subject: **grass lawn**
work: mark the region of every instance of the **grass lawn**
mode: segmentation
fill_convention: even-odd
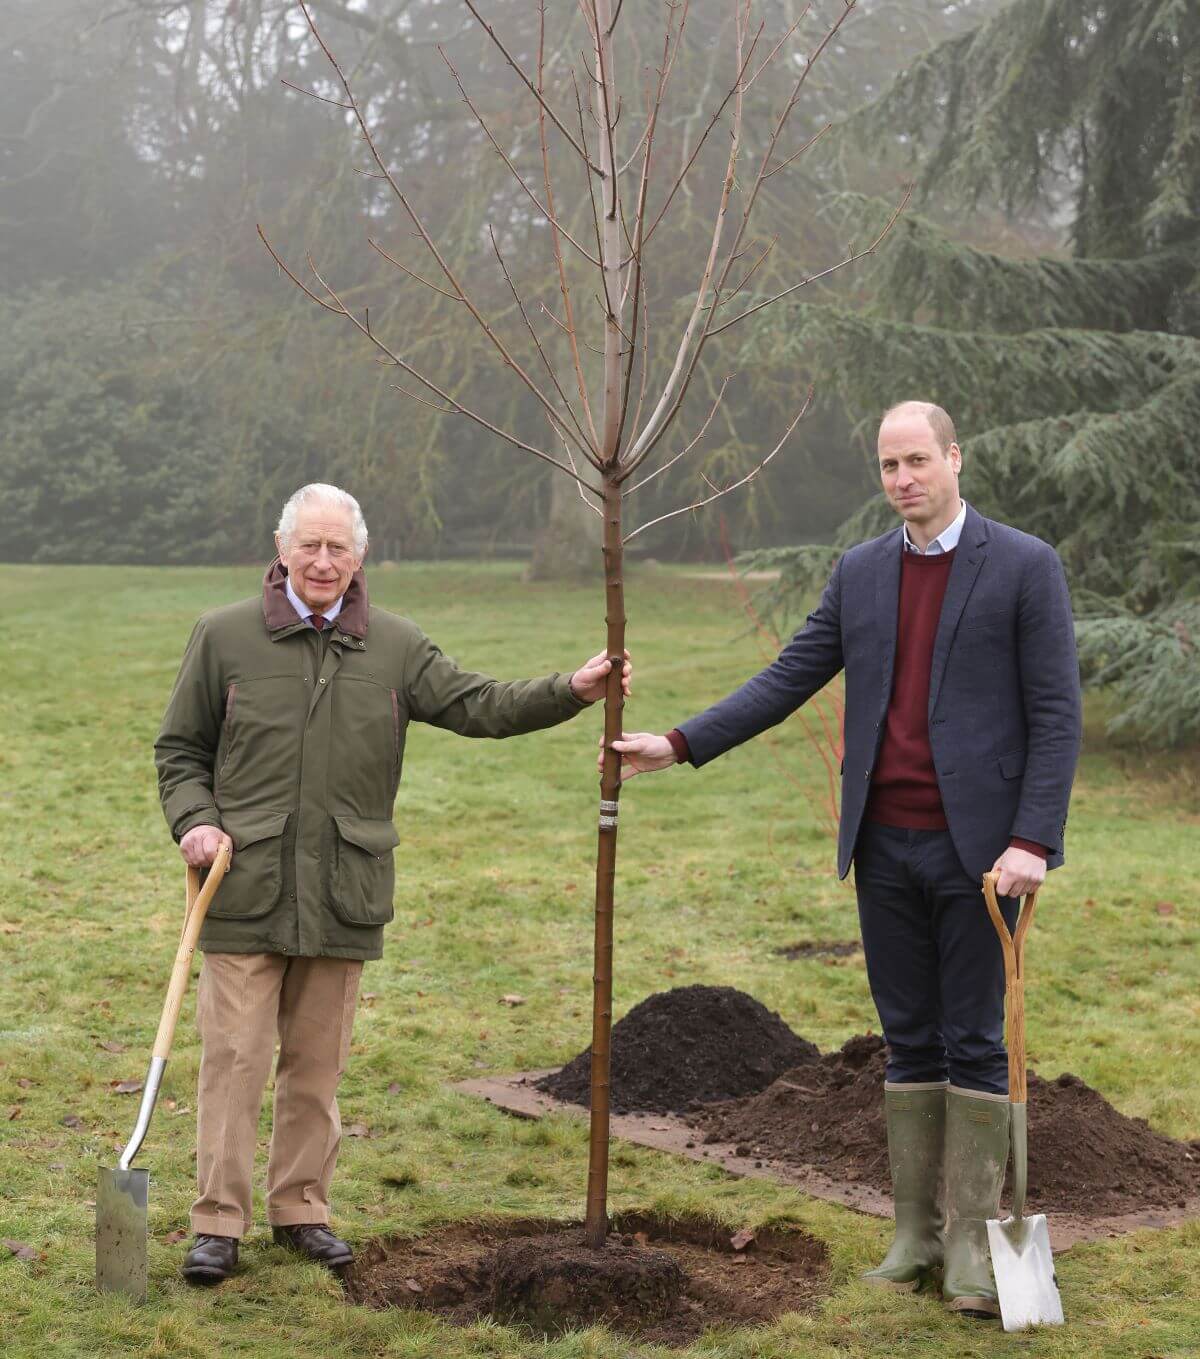
[[[95,1165],[114,1164],[137,1107],[111,1085],[143,1075],[181,922],[183,870],[159,812],[150,745],[191,624],[200,610],[256,592],[254,570],[3,567],[0,816],[0,1235],[37,1250],[29,1262],[0,1247],[0,1352],[12,1359],[47,1355],[262,1356],[628,1356],[636,1347],[597,1329],[545,1345],[499,1327],[457,1332],[415,1312],[374,1313],[346,1306],[333,1279],[283,1256],[260,1223],[244,1245],[242,1273],[217,1290],[191,1291],[177,1277],[190,1200],[198,1049],[189,997],[141,1164],[151,1168],[151,1300],[141,1307],[95,1293],[92,1281]],[[506,743],[474,742],[414,726],[400,796],[397,907],[384,961],[367,965],[342,1120],[370,1133],[345,1139],[335,1191],[336,1223],[353,1242],[483,1214],[582,1216],[587,1132],[583,1120],[518,1121],[446,1090],[456,1078],[555,1064],[585,1047],[590,1035],[591,878],[595,836],[597,713],[549,732]],[[709,768],[634,781],[622,796],[614,990],[618,1017],[649,992],[694,981],[729,984],[752,993],[825,1048],[875,1023],[861,958],[784,962],[772,950],[801,938],[852,938],[857,926],[852,892],[832,874],[832,841],[817,823],[823,772],[794,721],[775,733],[778,762],[755,742]],[[1029,943],[1029,1048],[1042,1075],[1074,1071],[1120,1108],[1177,1137],[1200,1137],[1196,1034],[1200,1019],[1200,910],[1195,897],[1200,788],[1195,758],[1150,760],[1106,747],[1095,710],[1071,814],[1067,867],[1053,875]],[[714,1168],[616,1145],[611,1175],[612,1207],[704,1212],[735,1227],[772,1218],[799,1221],[830,1245],[835,1289],[816,1317],[790,1316],[764,1331],[708,1336],[687,1353],[712,1356],[1108,1356],[1132,1359],[1200,1354],[1200,1222],[1073,1249],[1057,1266],[1070,1325],[1055,1333],[1016,1337],[948,1317],[933,1298],[884,1295],[855,1281],[886,1243],[887,1225],[768,1184],[730,1179]],[[603,645],[601,589],[524,586],[514,566],[381,567],[369,575],[375,602],[413,617],[460,662],[507,678],[569,668]],[[729,583],[646,569],[630,579],[630,639],[638,669],[628,727],[664,731],[759,666]]]

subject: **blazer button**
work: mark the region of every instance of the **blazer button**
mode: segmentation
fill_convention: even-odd
[[[864,779],[869,780],[871,772],[869,768],[864,771]]]

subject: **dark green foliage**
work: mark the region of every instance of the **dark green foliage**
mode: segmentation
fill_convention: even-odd
[[[241,558],[269,525],[258,523],[258,505],[228,473],[240,443],[250,446],[269,483],[271,469],[313,461],[294,420],[263,402],[252,424],[230,429],[219,383],[163,362],[177,342],[166,334],[189,324],[166,299],[153,300],[132,283],[72,295],[49,286],[0,305],[0,540],[6,560],[94,562],[217,562]]]
[[[820,375],[852,413],[868,446],[883,408],[908,397],[936,401],[956,418],[964,451],[963,494],[981,511],[1054,543],[1072,580],[1083,674],[1092,684],[1112,686],[1121,706],[1114,726],[1163,744],[1200,737],[1200,350],[1200,6],[1180,0],[1015,0],[1004,10],[918,59],[856,123],[861,134],[903,145],[920,156],[919,196],[926,211],[961,224],[963,205],[1057,214],[1070,207],[1073,257],[1003,255],[968,245],[927,216],[902,220],[870,280],[875,303],[855,313],[810,304],[775,318],[746,343],[750,352],[790,352]],[[803,548],[774,556],[785,567],[779,598],[794,605],[824,576],[825,551]],[[839,549],[883,531],[896,521],[878,495],[838,530]],[[844,193],[833,203],[834,220],[881,219],[887,206]]]

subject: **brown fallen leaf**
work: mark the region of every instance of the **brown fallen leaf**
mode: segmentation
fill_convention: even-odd
[[[362,1123],[356,1123],[351,1125],[344,1130],[346,1136],[360,1138],[371,1136],[368,1126]]]
[[[526,1003],[525,998],[521,995],[514,993],[502,995],[499,1001],[503,1004],[510,1007],[516,1007]]]
[[[0,933],[11,935],[21,933],[23,928],[21,925],[14,922],[0,922]]]
[[[378,998],[377,993],[363,993],[361,996],[361,1001],[364,1006],[369,1008],[373,1006],[377,998]]]
[[[34,1083],[32,1080],[26,1077],[21,1077],[17,1079],[16,1084],[19,1088],[28,1089],[32,1087]]]
[[[634,1232],[634,1240],[639,1246],[646,1247],[649,1243],[648,1235],[644,1232]]]
[[[105,1040],[98,1045],[101,1049],[110,1053],[117,1054],[122,1053],[127,1050],[127,1045],[116,1040]]]
[[[164,1105],[167,1110],[172,1111],[176,1110],[177,1106],[177,1101],[173,1098],[168,1098],[164,1101]]]
[[[177,1229],[167,1234],[163,1239],[165,1244],[172,1245],[177,1244],[188,1238],[189,1232],[183,1229]]]
[[[11,1239],[4,1239],[3,1244],[13,1255],[22,1260],[31,1261],[39,1259],[39,1252],[34,1248],[26,1243]]]
[[[121,1094],[130,1094],[140,1092],[143,1088],[143,1081],[139,1079],[137,1080],[125,1080],[110,1083],[110,1087],[114,1093]]]
[[[405,1279],[405,1285],[412,1293],[422,1293],[425,1288],[415,1279],[410,1277]]]
[[[390,1095],[394,1095],[400,1092],[401,1086],[399,1082],[393,1081],[387,1086],[387,1093]]]
[[[753,1229],[746,1227],[735,1233],[730,1239],[730,1244],[734,1251],[742,1251],[755,1240],[755,1235]]]
[[[13,1121],[20,1118],[22,1114],[22,1106],[18,1105],[11,1105],[8,1110],[7,1117],[8,1121]]]
[[[70,1114],[63,1117],[60,1121],[63,1126],[73,1129],[79,1128],[83,1126],[83,1120],[75,1114]]]
[[[1176,914],[1176,907],[1172,902],[1166,901],[1161,901],[1156,904],[1155,910],[1160,917],[1168,917]]]

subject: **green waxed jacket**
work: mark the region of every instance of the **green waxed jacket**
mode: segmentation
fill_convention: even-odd
[[[506,683],[459,669],[410,621],[369,605],[363,574],[355,574],[334,625],[321,634],[298,617],[286,596],[286,574],[277,562],[268,570],[262,596],[205,613],[194,628],[155,744],[160,800],[176,841],[197,824],[217,824],[234,840],[233,865],[209,911],[199,942],[205,951],[371,959],[381,956],[383,926],[393,917],[394,849],[400,841],[392,820],[408,722],[421,720],[466,736],[500,738],[547,728],[570,718],[587,705],[573,696],[566,674]]]

